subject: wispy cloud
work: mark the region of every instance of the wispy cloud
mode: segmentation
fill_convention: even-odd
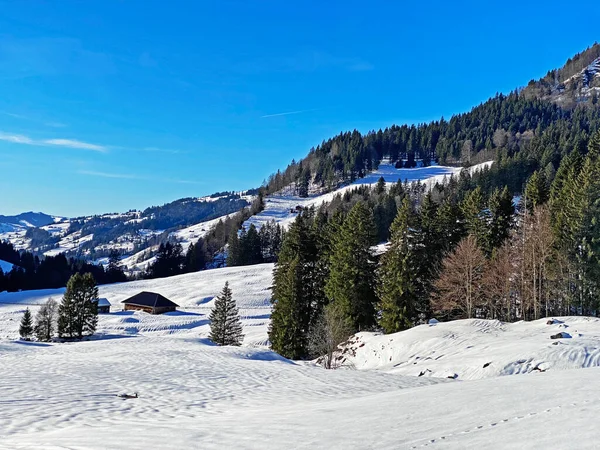
[[[0,111],[0,114],[3,115],[19,119],[28,120],[28,117],[22,115],[9,112],[5,111]]]
[[[302,110],[283,112],[279,113],[269,114],[261,116],[261,118],[266,118],[283,116],[299,114],[310,112],[318,111],[318,109],[308,109],[306,110]]]
[[[142,177],[140,177],[134,174],[129,174],[111,173],[98,171],[86,170],[80,170],[76,172],[81,175],[85,175],[105,178],[120,179],[145,179]]]
[[[21,120],[35,123],[44,125],[49,127],[56,128],[63,128],[68,126],[62,122],[54,121],[49,121],[31,117],[26,115],[14,113],[6,111],[0,111],[0,115],[6,116]]]
[[[100,145],[84,142],[78,140],[68,139],[48,139],[41,141],[45,144],[71,148],[89,150],[101,152],[107,152],[107,147]]]
[[[36,146],[49,146],[62,147],[100,152],[104,153],[108,151],[108,147],[106,146],[90,143],[72,139],[45,139],[37,140],[25,135],[6,133],[0,131],[0,140],[13,143]]]
[[[51,121],[52,122],[44,122],[45,125],[50,127],[57,128],[64,128],[68,126],[65,124],[64,123]]]
[[[122,179],[146,181],[153,181],[165,183],[186,184],[194,185],[205,184],[201,182],[197,181],[183,179],[154,177],[127,173],[116,173],[91,170],[79,170],[75,173],[82,175],[113,179]]]
[[[1,132],[0,133],[0,140],[9,142],[14,143],[23,144],[34,145],[34,141],[30,138],[26,136],[17,134],[12,134]]]

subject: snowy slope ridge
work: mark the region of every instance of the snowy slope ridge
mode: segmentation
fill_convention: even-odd
[[[600,319],[587,317],[561,317],[553,319],[542,319],[531,322],[503,323],[498,321],[473,319],[419,326],[402,332],[386,335],[371,333],[360,333],[351,338],[339,356],[339,361],[360,370],[375,370],[412,376],[452,378],[467,380],[535,372],[600,366]],[[566,333],[567,338],[554,340],[549,337],[560,333]]]
[[[256,215],[249,218],[243,225],[246,229],[253,223],[258,230],[263,224],[273,220],[286,228],[295,220],[296,214],[295,209],[298,205],[303,208],[318,207],[325,203],[331,202],[337,195],[361,186],[374,186],[382,176],[387,183],[395,183],[399,181],[418,182],[424,183],[429,189],[437,183],[442,183],[452,175],[457,176],[463,168],[459,167],[449,167],[436,165],[407,169],[397,169],[388,161],[382,161],[378,169],[368,174],[363,178],[326,194],[309,196],[308,198],[301,198],[293,194],[291,186],[284,191],[265,197],[265,209]],[[490,161],[470,167],[469,171],[473,173],[491,165],[494,161]]]

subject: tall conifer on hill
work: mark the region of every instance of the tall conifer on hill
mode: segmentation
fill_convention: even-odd
[[[232,296],[232,292],[229,285],[227,281],[220,295],[216,297],[214,307],[209,317],[211,330],[210,333],[210,339],[218,345],[224,345],[241,346],[244,336],[241,322],[239,316],[239,311],[235,301]]]
[[[315,229],[311,223],[312,214],[307,212],[298,215],[285,235],[278,261],[274,269],[273,292],[272,296],[273,308],[269,333],[269,339],[273,350],[288,358],[299,359],[307,356],[309,352],[308,335],[312,323],[319,314],[322,307],[322,272],[323,268],[320,264]]]
[[[417,272],[417,251],[413,237],[414,226],[416,217],[413,212],[409,199],[405,198],[391,227],[391,240],[389,249],[382,257],[378,277],[377,290],[380,301],[379,307],[380,311],[379,324],[386,333],[392,333],[409,328],[414,324],[416,317],[416,305],[418,301]]]
[[[375,277],[374,262],[371,252],[370,247],[376,243],[376,230],[372,212],[364,202],[358,202],[353,206],[341,227],[339,232],[334,236],[330,261],[330,274],[326,284],[325,291],[330,302],[334,302],[345,316],[348,323],[354,331],[367,329],[375,325],[375,307],[377,300],[375,293]]]

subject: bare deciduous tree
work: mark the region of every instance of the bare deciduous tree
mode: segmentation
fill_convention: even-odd
[[[484,299],[484,290],[482,281],[486,260],[474,236],[470,235],[459,243],[455,250],[442,261],[442,270],[439,278],[434,285],[435,289],[432,304],[433,310],[451,315],[459,311],[458,317],[473,318],[477,307],[481,307]]]
[[[56,329],[56,325],[58,309],[58,304],[54,299],[50,298],[47,302],[43,304],[36,315],[34,331],[37,339],[41,341],[50,341],[54,335]]]
[[[312,354],[319,357],[322,364],[326,369],[334,369],[338,367],[335,360],[335,354],[339,344],[347,340],[352,333],[352,329],[348,325],[342,312],[332,304],[325,308],[321,315],[320,315],[311,329],[309,336],[309,349]]]
[[[485,270],[482,282],[485,287],[486,299],[487,318],[509,321],[513,320],[515,316],[515,309],[513,291],[514,273],[516,268],[513,249],[510,242],[506,241],[495,253],[492,258],[488,263]]]

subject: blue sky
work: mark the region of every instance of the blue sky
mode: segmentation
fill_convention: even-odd
[[[599,39],[596,20],[600,13],[599,2],[578,2],[576,7],[560,2],[471,2],[246,1],[69,0],[50,1],[0,1],[0,215],[32,210],[67,216],[142,208],[189,196],[256,187],[272,172],[305,155],[309,148],[340,132],[356,128],[364,132],[397,123],[426,121],[466,111],[498,92],[507,92],[562,65],[566,59]]]

